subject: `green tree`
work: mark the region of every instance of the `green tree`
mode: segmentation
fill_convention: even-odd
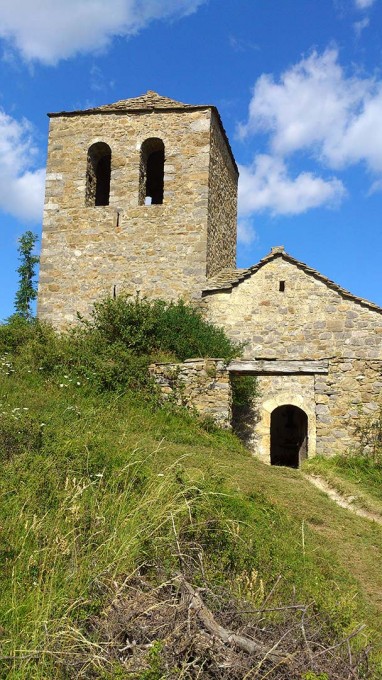
[[[15,298],[15,308],[18,315],[26,319],[32,318],[31,302],[37,298],[37,290],[35,278],[35,268],[39,261],[39,257],[33,254],[34,247],[38,239],[37,235],[28,230],[19,239],[19,244],[18,249],[20,265],[17,270],[19,277],[19,286]]]

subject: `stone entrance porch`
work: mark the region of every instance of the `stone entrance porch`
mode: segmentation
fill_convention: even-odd
[[[250,437],[247,443],[254,453],[266,464],[287,465],[297,468],[305,457],[313,457],[316,453],[316,420],[315,375],[328,373],[328,362],[311,360],[298,361],[272,360],[254,360],[252,361],[233,361],[228,366],[229,374],[242,375],[252,375],[257,377],[258,395],[253,413]]]
[[[249,375],[257,377],[257,398],[249,419],[246,423],[246,433],[245,442],[257,457],[267,464],[284,465],[298,467],[305,457],[313,457],[316,453],[317,426],[316,417],[317,410],[316,397],[317,379],[325,377],[328,372],[328,360],[283,360],[269,359],[248,361],[244,360],[231,361],[227,366],[222,359],[190,359],[181,364],[168,363],[151,365],[150,371],[161,392],[163,399],[169,399],[180,405],[194,409],[204,417],[212,418],[221,427],[229,428],[231,424],[231,386],[230,375]]]

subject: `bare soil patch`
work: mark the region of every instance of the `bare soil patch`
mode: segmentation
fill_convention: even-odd
[[[368,519],[382,525],[382,516],[375,512],[372,512],[356,505],[356,497],[352,496],[347,497],[343,495],[326,481],[326,480],[319,476],[305,474],[304,477],[327,495],[339,506],[350,511],[358,516]]]

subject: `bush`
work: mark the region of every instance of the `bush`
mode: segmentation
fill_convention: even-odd
[[[4,323],[0,323],[0,352],[15,352],[32,338],[34,337],[38,323],[36,320],[29,320],[19,315],[13,315]]]
[[[250,445],[253,434],[253,425],[256,421],[256,398],[258,395],[258,384],[256,376],[244,375],[231,375],[232,397],[232,423],[233,429],[236,434],[247,446]]]
[[[357,454],[368,459],[376,466],[382,468],[382,406],[377,415],[369,419],[357,428],[356,433],[358,434],[360,443],[360,450],[356,452]]]
[[[11,354],[15,370],[34,369],[43,371],[45,375],[59,375],[61,381],[63,373],[70,374],[71,382],[83,378],[99,390],[145,389],[152,386],[147,366],[154,361],[181,361],[192,357],[215,356],[228,360],[240,353],[241,346],[230,341],[221,329],[204,320],[200,312],[183,302],[170,303],[160,300],[149,301],[139,297],[120,296],[116,299],[107,298],[95,304],[89,320],[80,317],[81,325],[65,334],[59,335],[47,324],[14,316],[7,323],[0,326],[0,357],[2,354],[5,373],[10,359],[7,352]]]
[[[89,321],[81,320],[88,332],[96,332],[106,341],[113,344],[120,343],[136,354],[152,355],[159,352],[166,353],[170,359],[182,361],[189,358],[202,357],[217,357],[229,360],[241,353],[242,346],[229,340],[223,330],[206,321],[198,310],[182,301],[168,303],[162,300],[149,301],[139,297],[120,296],[116,299],[108,298],[95,304]]]
[[[232,375],[231,379],[232,393],[232,400],[234,408],[242,409],[246,411],[252,408],[254,404],[254,401],[257,395],[257,380],[256,376],[244,375]]]

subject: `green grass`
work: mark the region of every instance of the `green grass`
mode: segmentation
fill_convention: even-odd
[[[193,584],[208,582],[213,591],[224,588],[258,607],[277,584],[272,596],[272,606],[294,603],[312,603],[312,609],[320,616],[327,640],[335,641],[351,632],[362,620],[367,623],[366,637],[357,643],[372,641],[376,666],[382,663],[382,637],[379,624],[382,611],[382,528],[341,509],[309,483],[299,471],[264,466],[249,454],[234,435],[203,424],[187,412],[161,408],[150,396],[150,383],[140,376],[146,363],[119,346],[116,362],[112,344],[93,345],[80,338],[57,338],[48,327],[15,322],[0,329],[0,452],[3,464],[0,479],[0,571],[3,580],[0,607],[3,678],[37,680],[68,678],[62,662],[87,652],[95,669],[103,651],[88,624],[109,603],[110,593],[139,568],[151,578],[164,580],[185,568]],[[374,473],[362,471],[362,485],[377,503],[378,486]],[[118,373],[117,391],[112,391],[114,374]],[[101,359],[94,349],[103,346]],[[132,375],[135,391],[128,390]]]
[[[98,394],[67,376],[45,377],[42,370],[0,376],[0,409],[9,421],[10,414],[16,414],[12,454],[4,457],[0,482],[2,539],[0,561],[3,583],[0,610],[3,629],[3,654],[12,660],[6,663],[6,676],[13,679],[59,677],[56,658],[62,648],[72,653],[83,637],[83,622],[103,606],[105,585],[132,572],[139,565],[160,564],[168,575],[179,569],[176,547],[176,535],[192,556],[195,544],[204,552],[204,568],[212,585],[226,584],[240,595],[249,573],[258,575],[254,598],[260,601],[282,574],[275,598],[279,604],[291,601],[314,602],[329,620],[333,634],[343,635],[364,619],[369,625],[369,634],[379,646],[378,623],[382,608],[381,529],[340,509],[309,484],[297,471],[266,467],[251,457],[234,436],[222,431],[207,432],[193,416],[154,408],[139,395]],[[29,450],[20,434],[41,431]]]
[[[309,473],[320,475],[330,484],[346,496],[353,498],[355,504],[382,516],[382,463],[361,455],[338,455],[331,458],[317,457],[308,463],[304,469]]]

